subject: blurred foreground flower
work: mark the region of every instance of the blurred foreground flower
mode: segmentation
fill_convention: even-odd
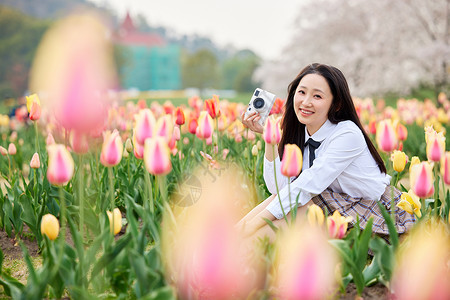
[[[323,211],[318,205],[314,204],[313,204],[308,207],[307,216],[308,221],[311,226],[317,225],[320,226],[324,223],[325,217]]]
[[[15,155],[17,153],[17,149],[14,143],[10,143],[8,147],[8,154],[11,155]]]
[[[50,183],[56,185],[63,185],[67,183],[72,177],[74,172],[74,162],[72,157],[64,145],[60,144],[55,144],[47,146],[48,154],[48,160],[47,177]]]
[[[394,294],[394,298],[400,300],[439,299],[450,299],[450,268],[449,264],[450,260],[450,234],[448,226],[438,219],[431,219],[417,225],[410,233],[400,248],[397,259],[397,263],[392,278],[392,290]]]
[[[289,177],[293,177],[298,176],[302,168],[303,160],[301,151],[299,147],[295,144],[286,144],[284,149],[283,156],[281,164],[281,172],[284,176]]]
[[[450,185],[450,150],[449,152],[445,152],[445,154],[441,163],[441,172],[443,180],[446,185]]]
[[[235,227],[236,222],[246,213],[241,209],[249,206],[250,193],[242,186],[243,178],[236,170],[226,169],[213,183],[211,178],[199,172],[194,172],[193,177],[202,184],[194,195],[189,185],[181,185],[172,204],[178,202],[181,206],[174,206],[172,216],[169,209],[165,210],[164,219],[162,227],[162,250],[167,272],[167,281],[175,283],[180,299],[246,299],[254,289],[261,288],[264,282],[260,277],[263,271],[258,269],[251,261],[256,259],[255,253],[246,253],[242,247],[244,240]],[[196,201],[192,201],[189,197],[198,197]]]
[[[115,208],[112,214],[111,211],[107,211],[107,215],[109,220],[110,228],[111,232],[115,235],[119,233],[121,231],[122,225],[122,216],[120,211],[119,208]]]
[[[139,111],[139,113],[135,116],[135,120],[134,133],[136,141],[143,146],[145,142],[145,139],[153,137],[156,123],[155,118],[151,110],[146,108]]]
[[[276,242],[276,255],[273,267],[273,281],[272,285],[274,289],[276,299],[331,299],[336,287],[335,270],[338,262],[338,258],[332,247],[327,240],[326,234],[317,227],[313,226],[311,227],[297,222],[295,226],[287,228]]]
[[[59,233],[59,228],[60,228],[58,219],[53,215],[51,214],[47,214],[42,217],[41,224],[41,233],[46,235],[50,240],[55,240],[57,237]]]
[[[181,107],[177,107],[175,111],[175,123],[180,126],[184,124],[185,122],[185,117],[183,109]]]
[[[411,188],[415,195],[421,198],[426,198],[431,196],[434,192],[434,184],[433,186],[434,181],[432,171],[432,166],[427,162],[422,162],[412,166],[410,172],[410,184]]]

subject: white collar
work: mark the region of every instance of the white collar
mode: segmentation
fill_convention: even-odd
[[[331,123],[331,121],[327,119],[325,123],[312,135],[309,135],[309,134],[305,125],[305,142],[310,138],[318,142],[322,142],[330,133],[337,125],[338,124],[335,124]]]

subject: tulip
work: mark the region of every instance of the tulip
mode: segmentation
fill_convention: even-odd
[[[42,217],[41,224],[41,233],[46,235],[50,240],[54,240],[58,237],[60,226],[59,228],[59,223],[57,219],[54,215],[50,214],[47,214]]]
[[[331,299],[336,286],[335,271],[338,262],[338,258],[333,248],[328,242],[325,234],[318,227],[301,226],[298,222],[295,227],[289,227],[277,241],[276,246],[276,255],[273,268],[273,283],[274,299],[287,299],[291,300],[302,299]]]
[[[394,128],[393,130],[392,122],[389,120],[383,120],[379,122],[376,132],[376,139],[379,149],[385,152],[390,152],[395,149],[396,149],[397,145],[397,138]]]
[[[411,170],[412,166],[413,166],[420,163],[420,159],[416,156],[413,156],[411,159],[411,161],[409,170],[411,173]]]
[[[32,107],[31,105],[31,110],[29,114],[29,116],[30,120],[35,121],[39,120],[39,119],[41,115],[41,107],[37,102],[33,102]]]
[[[181,137],[180,127],[178,126],[174,126],[173,131],[173,138],[176,140],[174,141],[179,141]]]
[[[441,165],[441,172],[443,180],[446,185],[450,185],[450,152],[445,152],[445,154],[443,157]]]
[[[445,138],[442,133],[443,132],[438,133],[434,132],[434,134],[429,134],[427,140],[427,144],[426,151],[428,160],[436,162],[439,162],[444,154],[445,150]]]
[[[398,123],[396,127],[396,131],[398,139],[401,141],[405,141],[407,138],[408,133],[407,129],[404,124]]]
[[[254,145],[253,146],[251,152],[253,156],[257,156],[259,151],[258,152],[258,148],[256,144]]]
[[[49,145],[55,144],[55,141],[53,135],[50,133],[48,133],[48,135],[46,139],[46,143],[47,147]]]
[[[213,119],[214,119],[220,116],[221,113],[219,107],[219,99],[217,95],[213,95],[213,97],[214,98],[205,100],[205,109]]]
[[[166,115],[158,119],[155,130],[155,135],[163,137],[166,141],[167,142],[169,142],[172,137],[173,127],[171,115]]]
[[[133,134],[132,138],[133,144],[133,152],[136,158],[141,159],[143,158],[144,154],[144,146],[138,143],[136,139],[135,131],[133,129]]]
[[[369,123],[369,132],[374,135],[375,135],[377,131],[376,128],[377,127],[376,124],[376,120],[370,120]]]
[[[133,146],[132,142],[130,138],[127,138],[126,142],[125,143],[125,148],[126,152],[131,153],[133,150]]]
[[[311,226],[313,226],[317,225],[321,226],[324,222],[325,217],[323,211],[318,205],[314,204],[313,204],[308,207],[307,216],[308,221]]]
[[[118,234],[121,230],[122,226],[122,216],[120,211],[119,208],[115,208],[112,213],[109,211],[107,211],[107,215],[109,220],[110,225],[110,229],[111,231],[114,235]],[[114,214],[114,218],[113,216]]]
[[[135,117],[136,123],[134,128],[134,132],[136,137],[136,140],[139,144],[144,145],[145,141],[146,138],[150,138],[153,137],[154,133],[155,122],[155,118],[151,110],[147,108],[140,110],[139,115],[138,113]]]
[[[0,152],[2,156],[4,156],[8,155],[8,150],[5,148],[1,146],[0,147]]]
[[[426,198],[430,196],[434,193],[432,166],[427,162],[422,162],[411,167],[410,176],[410,185],[414,194],[422,198]]]
[[[111,134],[109,131],[104,134],[104,140],[100,157],[100,161],[104,166],[109,167],[114,166],[120,163],[122,157],[123,151],[123,143],[118,131],[114,130]]]
[[[29,96],[26,96],[26,100],[27,110],[29,113],[31,112],[33,103],[36,103],[40,108],[41,102],[40,104],[40,100],[37,94],[33,94]]]
[[[191,119],[189,120],[188,129],[191,134],[196,134],[197,129],[198,125],[197,119]]]
[[[39,155],[36,151],[36,153],[34,153],[30,162],[30,167],[34,169],[36,169],[40,167],[40,162]]]
[[[84,133],[77,131],[73,130],[70,137],[71,146],[74,152],[78,154],[84,154],[88,152],[89,148],[89,144],[87,139],[87,135]]]
[[[55,144],[47,146],[48,154],[48,162],[47,177],[50,183],[56,185],[63,185],[67,183],[72,177],[74,172],[74,162],[72,157],[64,145],[60,144]]]
[[[175,116],[176,120],[175,123],[180,126],[184,124],[185,122],[185,116],[182,108],[181,107],[177,107],[175,111]]]
[[[154,137],[146,140],[144,148],[144,160],[145,166],[147,170],[150,174],[157,175],[166,175],[171,171],[172,167],[170,159],[170,152],[166,142],[164,138],[160,137]]]
[[[413,190],[409,190],[408,193],[404,192],[401,195],[401,199],[397,205],[400,208],[404,210],[408,213],[410,214],[414,214],[415,213],[420,219],[421,215],[421,210],[420,212],[421,207],[420,198],[414,194]]]
[[[348,221],[349,222],[353,221],[351,217],[347,217],[341,216],[341,214],[336,210],[331,217],[328,217],[327,220],[328,230],[330,238],[335,239],[339,239],[343,238],[347,230],[348,225]]]
[[[275,145],[279,143],[281,139],[281,134],[279,124],[278,122],[271,118],[268,118],[264,128],[263,138],[266,143],[271,145]]]
[[[196,133],[196,136],[202,139],[206,139],[212,136],[214,129],[213,119],[211,117],[206,111],[202,111],[198,119],[198,125]]]
[[[394,170],[398,172],[402,172],[404,169],[407,162],[407,157],[405,153],[401,151],[394,150],[393,155],[392,153],[393,166]]]
[[[17,140],[17,135],[18,137],[17,131],[13,131],[10,136],[9,139],[12,143],[13,142]]]
[[[302,154],[300,148],[295,144],[286,144],[284,149],[282,162],[281,163],[281,173],[287,177],[291,177],[298,176],[302,168],[302,161],[303,163]]]
[[[10,143],[8,147],[8,154],[10,155],[14,155],[18,152],[17,151],[16,147],[14,143]]]

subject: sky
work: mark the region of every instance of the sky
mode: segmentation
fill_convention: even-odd
[[[132,17],[141,14],[145,16],[149,25],[154,26],[162,26],[172,29],[178,34],[197,34],[208,37],[217,45],[222,47],[232,43],[237,49],[249,48],[266,60],[276,59],[282,52],[283,47],[288,43],[293,31],[293,23],[297,13],[300,0],[283,0],[279,1],[269,0],[88,0],[99,5],[106,4],[114,10],[121,19],[129,11]]]

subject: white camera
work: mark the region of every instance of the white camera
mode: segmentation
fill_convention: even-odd
[[[252,113],[257,112],[261,115],[261,119],[257,122],[264,126],[266,120],[272,108],[276,98],[276,95],[264,90],[257,88],[254,92],[247,109],[245,113],[246,117]]]

